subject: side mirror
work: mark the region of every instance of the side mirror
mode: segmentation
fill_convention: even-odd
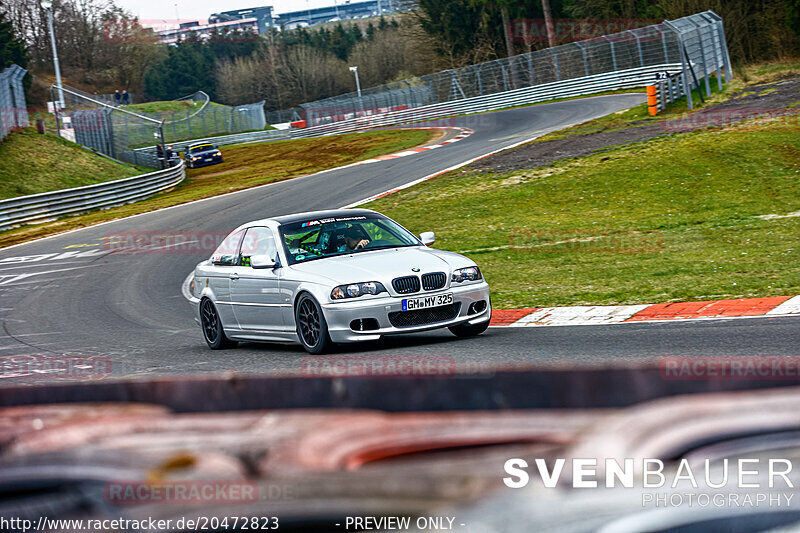
[[[435,241],[435,233],[433,232],[424,232],[419,235],[421,241],[424,245],[428,246],[434,243]]]
[[[255,255],[250,257],[250,266],[254,269],[268,269],[275,268],[277,265],[276,261],[267,255]]]

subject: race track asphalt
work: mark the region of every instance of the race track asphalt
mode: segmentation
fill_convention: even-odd
[[[302,211],[340,207],[512,144],[641,103],[643,94],[585,98],[424,124],[471,127],[476,133],[456,143],[411,156],[317,174],[125,219],[0,250],[0,358],[51,355],[99,355],[111,358],[115,377],[228,370],[242,372],[299,373],[305,352],[298,346],[244,344],[233,350],[211,353],[193,321],[191,307],[181,294],[181,283],[196,263],[209,254],[173,253],[168,250],[132,254],[111,253],[102,245],[107,234],[152,232],[170,234],[189,231],[226,232],[249,220]],[[534,364],[545,363],[599,365],[656,359],[663,356],[800,355],[800,319],[777,317],[693,322],[535,328],[492,328],[481,337],[461,341],[446,331],[386,339],[376,344],[343,348],[338,352],[380,356],[397,354],[447,356],[472,369],[494,364]],[[26,378],[0,374],[0,386],[24,383]]]

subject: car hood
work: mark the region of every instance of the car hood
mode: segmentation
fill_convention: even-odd
[[[192,156],[197,157],[201,157],[210,156],[216,154],[218,150],[217,149],[213,149],[211,150],[207,150],[200,152],[190,152],[189,155]]]
[[[436,272],[450,273],[452,269],[474,264],[465,257],[435,250],[427,247],[407,247],[356,253],[316,260],[303,264],[296,264],[291,267],[292,271],[304,275],[322,276],[337,284],[371,281],[389,282],[395,277]],[[418,268],[418,272],[411,270]]]

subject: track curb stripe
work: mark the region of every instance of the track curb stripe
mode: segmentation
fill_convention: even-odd
[[[366,160],[354,163],[347,166],[355,166],[381,161],[395,159],[408,156],[438,148],[457,142],[472,135],[475,131],[468,128],[454,127],[425,127],[412,129],[455,129],[460,132],[452,138],[437,144],[415,148]]]
[[[800,296],[783,296],[777,297],[719,300],[708,301],[616,306],[584,306],[508,309],[493,309],[491,327],[527,327],[585,325],[603,325],[623,323],[637,323],[649,321],[668,321],[770,316],[800,315]]]

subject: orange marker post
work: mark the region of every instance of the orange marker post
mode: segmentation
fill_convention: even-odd
[[[654,116],[658,114],[658,104],[657,89],[655,85],[647,85],[647,96],[649,115]]]

